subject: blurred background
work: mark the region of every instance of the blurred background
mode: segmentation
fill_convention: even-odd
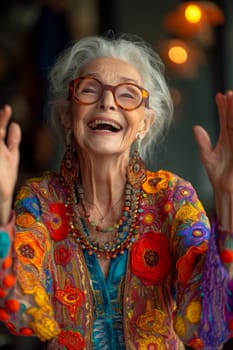
[[[217,138],[219,129],[217,112],[214,100],[215,93],[233,88],[233,4],[232,0],[186,2],[171,0],[161,1],[145,0],[66,0],[9,0],[0,2],[0,105],[9,104],[13,106],[13,119],[21,124],[23,135],[21,147],[21,163],[18,187],[29,177],[38,175],[44,170],[51,168],[56,170],[59,163],[58,145],[48,130],[44,110],[44,103],[46,99],[46,76],[56,56],[72,41],[90,34],[103,34],[110,29],[117,33],[128,32],[141,36],[158,51],[166,66],[166,71],[175,106],[174,121],[166,140],[159,148],[155,160],[149,165],[152,170],[160,168],[168,169],[189,180],[196,189],[209,214],[213,214],[213,194],[206,175],[201,165],[192,130],[192,125],[199,124],[205,127],[214,143]],[[12,337],[3,327],[0,333],[0,349],[34,350],[43,348],[36,339]],[[233,349],[233,343],[229,341],[223,349]]]

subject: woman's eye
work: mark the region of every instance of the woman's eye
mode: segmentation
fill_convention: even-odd
[[[97,93],[97,89],[93,87],[86,87],[82,89],[78,92],[80,93],[89,94],[93,94]]]
[[[86,88],[82,91],[85,93],[91,93],[95,92],[95,90],[91,88]]]
[[[118,96],[121,98],[125,98],[132,99],[136,97],[132,94],[127,92],[126,92],[122,93]]]

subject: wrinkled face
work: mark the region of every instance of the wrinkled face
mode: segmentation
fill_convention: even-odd
[[[118,107],[110,90],[105,90],[100,100],[93,104],[85,105],[80,103],[73,98],[71,101],[71,114],[72,118],[71,125],[73,133],[79,147],[86,152],[92,152],[104,155],[117,154],[129,151],[131,145],[139,133],[143,137],[150,125],[150,119],[145,116],[145,106],[144,101],[139,108],[131,111],[126,111]],[[87,64],[83,69],[80,76],[92,76],[96,78],[104,84],[112,85],[114,86],[118,84],[127,82],[136,84],[142,86],[142,80],[138,71],[126,62],[119,59],[108,57],[102,57],[94,60]]]

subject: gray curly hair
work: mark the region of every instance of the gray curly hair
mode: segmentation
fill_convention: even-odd
[[[65,131],[61,124],[60,117],[61,111],[68,111],[70,103],[67,98],[70,81],[78,77],[83,67],[92,60],[100,57],[104,57],[108,56],[121,59],[132,65],[139,71],[142,78],[143,87],[150,92],[149,103],[149,109],[145,113],[151,113],[151,109],[155,113],[156,117],[150,129],[142,141],[140,151],[142,158],[146,159],[153,151],[155,145],[157,144],[159,137],[163,136],[171,123],[173,112],[173,105],[169,90],[164,73],[164,65],[159,56],[152,48],[149,44],[139,37],[129,34],[122,34],[117,37],[110,39],[106,37],[96,36],[85,37],[74,43],[63,52],[57,59],[49,74],[49,85],[48,108],[50,121],[53,129],[59,129],[59,132],[65,135]]]

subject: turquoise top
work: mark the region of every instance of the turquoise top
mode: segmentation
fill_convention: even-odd
[[[118,255],[115,259],[111,259],[108,275],[106,279],[105,278],[95,254],[90,255],[85,251],[84,253],[87,265],[91,277],[94,299],[95,309],[93,329],[93,345],[92,350],[110,350],[114,349],[121,350],[125,350],[123,328],[122,301],[123,281],[126,269],[128,252],[126,250],[123,255]]]

